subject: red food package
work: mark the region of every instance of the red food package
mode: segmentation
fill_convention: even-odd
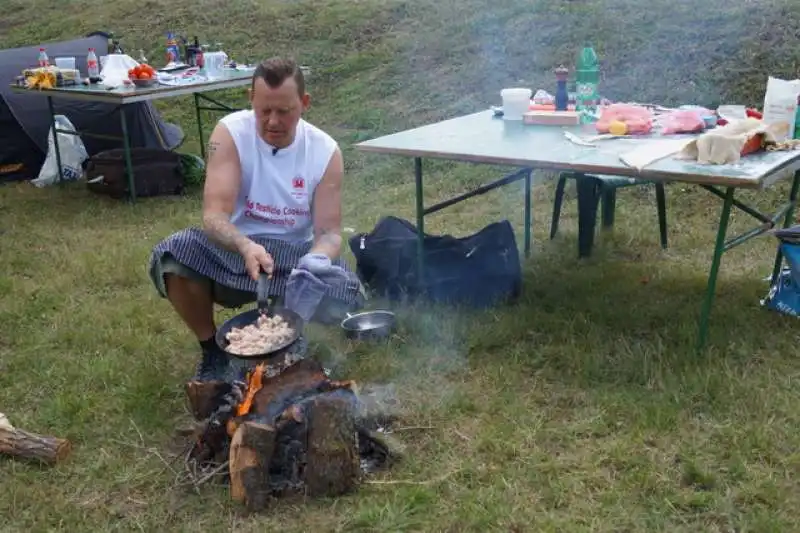
[[[747,117],[759,119],[763,119],[763,114],[757,110],[752,108],[748,108],[747,107],[746,112]]]
[[[701,131],[705,129],[705,124],[701,112],[694,110],[675,110],[662,117],[659,121],[662,127],[662,133],[666,135],[681,133],[693,133]]]
[[[645,107],[629,104],[613,104],[606,107],[602,108],[600,117],[595,126],[599,133],[608,133],[610,124],[616,121],[624,123],[627,127],[627,134],[645,134],[651,132],[653,118],[652,113]]]

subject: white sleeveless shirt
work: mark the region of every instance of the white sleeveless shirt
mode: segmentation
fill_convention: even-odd
[[[324,174],[337,145],[336,141],[326,133],[301,118],[297,127],[295,138],[291,145],[276,151],[258,135],[255,115],[252,110],[243,110],[225,116],[220,121],[229,131],[237,148],[241,169],[241,187],[231,221],[244,235],[265,235],[292,242],[306,242],[313,239],[312,203],[314,191]]]

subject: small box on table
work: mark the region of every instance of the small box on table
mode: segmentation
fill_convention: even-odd
[[[580,125],[580,113],[575,111],[558,111],[536,110],[531,110],[523,114],[523,123],[529,125],[541,125],[564,126],[575,126]]]

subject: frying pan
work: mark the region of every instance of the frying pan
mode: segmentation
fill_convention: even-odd
[[[286,341],[275,347],[271,350],[263,353],[250,355],[244,355],[228,352],[227,347],[229,343],[225,336],[234,328],[242,328],[248,325],[254,324],[258,318],[263,313],[261,309],[256,308],[246,311],[235,316],[226,321],[218,330],[216,336],[216,341],[219,347],[229,356],[240,359],[253,360],[269,359],[280,355],[284,350],[292,345],[301,336],[304,321],[298,314],[287,308],[277,308],[271,309],[270,316],[279,316],[283,318],[295,333]]]
[[[249,360],[259,360],[268,359],[278,356],[301,337],[304,322],[301,316],[287,308],[269,308],[268,303],[268,275],[262,272],[259,277],[257,291],[257,308],[239,314],[226,321],[218,330],[215,339],[218,346],[228,355],[235,358]],[[241,328],[255,323],[262,314],[269,316],[281,316],[295,333],[283,343],[264,353],[249,355],[235,354],[227,350],[229,343],[226,336],[234,328]]]

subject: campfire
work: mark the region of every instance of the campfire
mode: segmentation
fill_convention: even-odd
[[[186,458],[190,471],[228,482],[232,498],[253,512],[264,509],[272,498],[294,495],[313,497],[337,496],[354,490],[368,473],[388,466],[395,456],[382,432],[388,422],[361,400],[355,381],[333,381],[319,362],[303,356],[304,347],[275,359],[248,364],[233,362],[225,380],[206,382],[188,382],[186,392],[197,424]]]

